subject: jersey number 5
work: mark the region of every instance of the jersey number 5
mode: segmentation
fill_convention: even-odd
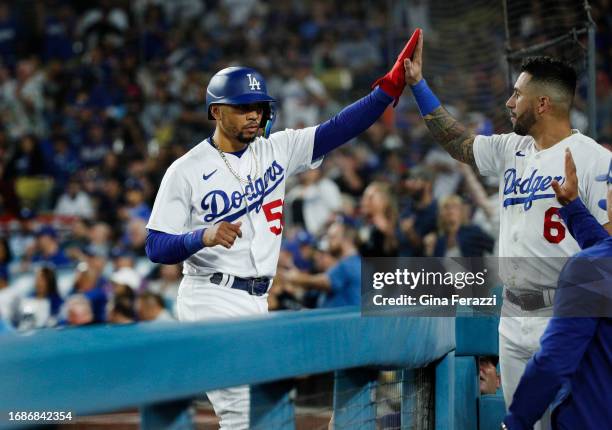
[[[264,213],[268,223],[272,223],[278,220],[278,225],[270,225],[269,229],[272,233],[276,235],[281,235],[284,224],[283,215],[282,209],[283,203],[282,199],[278,199],[265,204],[262,206]],[[274,210],[278,209],[278,211]]]
[[[559,220],[559,208],[551,207],[545,212],[543,236],[545,237],[548,242],[556,244],[561,242],[565,238],[566,234],[566,229],[564,225],[559,221],[552,220],[554,215]]]

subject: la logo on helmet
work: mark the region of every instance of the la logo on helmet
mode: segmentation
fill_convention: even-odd
[[[247,74],[247,76],[249,80],[249,86],[252,91],[257,90],[261,90],[260,86],[260,82],[254,77],[250,74]]]

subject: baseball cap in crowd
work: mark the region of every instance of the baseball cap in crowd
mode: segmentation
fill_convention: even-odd
[[[124,186],[126,190],[130,190],[143,191],[144,189],[142,182],[137,179],[133,178],[129,178],[125,181]]]
[[[611,158],[608,172],[597,176],[595,180],[599,182],[607,182],[608,186],[612,185],[612,158]],[[606,202],[606,198],[602,199],[598,202],[600,208],[604,209],[605,211],[607,207]]]
[[[90,257],[107,257],[107,252],[105,248],[100,246],[98,246],[91,244],[87,244],[82,250],[84,254]]]
[[[123,267],[118,270],[111,275],[110,280],[112,282],[121,285],[125,285],[129,287],[134,290],[136,290],[140,287],[141,279],[140,275],[133,269],[127,267]]]
[[[432,182],[434,180],[435,176],[434,172],[430,168],[423,166],[416,166],[411,168],[408,172],[407,177],[409,179],[420,179],[428,182]]]
[[[20,220],[31,220],[36,218],[37,214],[35,210],[25,207],[19,211],[19,215],[18,216]]]
[[[49,225],[43,225],[38,229],[36,233],[36,237],[47,236],[49,236],[53,238],[57,238],[57,232],[55,228]]]

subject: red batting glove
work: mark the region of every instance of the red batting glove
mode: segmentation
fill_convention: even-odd
[[[372,88],[378,86],[386,93],[394,98],[394,107],[396,106],[406,84],[405,79],[404,59],[412,57],[422,30],[417,28],[401,52],[398,56],[396,61],[391,70],[385,75],[374,82]]]

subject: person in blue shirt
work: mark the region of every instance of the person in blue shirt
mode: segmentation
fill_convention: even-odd
[[[558,288],[555,298],[555,313],[541,339],[541,348],[529,362],[519,384],[502,425],[503,429],[531,429],[553,401],[552,429],[603,429],[612,427],[612,315],[610,302],[612,288],[612,238],[588,211],[578,196],[578,184],[575,165],[570,152],[566,150],[565,159],[566,181],[562,184],[554,182],[553,186],[557,199],[563,206],[559,212],[570,232],[583,249],[566,263],[560,275]],[[612,222],[612,187],[609,186],[607,197],[607,213]],[[609,172],[596,178],[612,185],[612,159]],[[599,205],[603,208],[606,202],[602,200]]]
[[[357,232],[353,227],[341,221],[336,221],[329,226],[327,233],[327,239],[330,253],[340,260],[326,272],[315,274],[309,274],[295,270],[288,272],[284,275],[284,280],[291,284],[307,289],[317,290],[324,293],[319,307],[328,308],[346,306],[358,306],[361,302],[361,260],[356,247]]]

